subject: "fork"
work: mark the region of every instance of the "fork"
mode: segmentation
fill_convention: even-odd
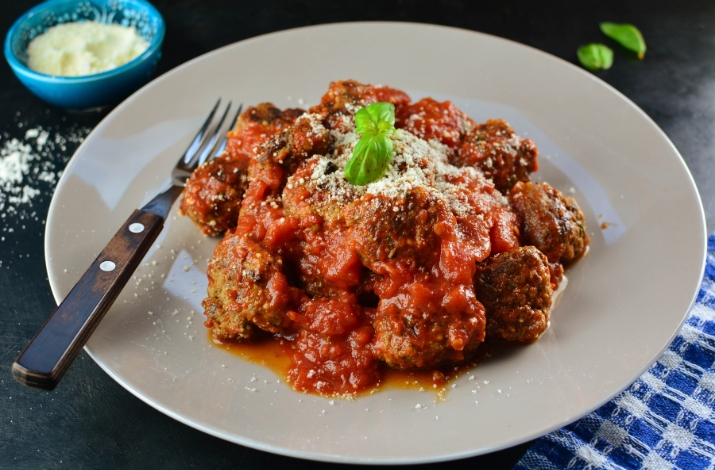
[[[171,186],[155,197],[140,209],[133,212],[61,303],[48,319],[12,365],[12,375],[18,382],[29,387],[45,390],[54,390],[103,317],[114,302],[162,229],[173,204],[181,192],[192,172],[207,160],[222,152],[226,142],[224,123],[231,107],[230,101],[216,125],[212,125],[221,100],[219,99],[186,151],[173,168]],[[235,116],[229,124],[229,128],[233,126],[243,106],[239,106]]]

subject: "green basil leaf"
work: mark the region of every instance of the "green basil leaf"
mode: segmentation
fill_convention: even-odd
[[[608,47],[599,43],[591,43],[580,47],[577,51],[577,55],[579,60],[583,66],[591,70],[603,70],[608,69],[612,66],[613,60],[613,51]]]
[[[363,135],[361,136],[372,135],[377,135],[377,125],[373,120],[371,115],[368,111],[366,107],[364,107],[357,111],[355,115],[356,133]]]
[[[389,136],[382,134],[378,134],[372,141],[372,147],[376,154],[381,156],[382,163],[381,165],[382,169],[381,174],[382,174],[392,160],[393,152],[393,143]]]
[[[393,148],[393,144],[390,138],[385,135],[377,135],[373,136],[363,136],[357,144],[354,150],[352,158],[347,164],[344,172],[347,180],[356,185],[360,186],[368,184],[377,180],[382,176],[392,159]]]
[[[363,135],[375,135],[379,133],[394,132],[395,112],[393,104],[384,102],[373,103],[366,107],[359,109],[355,116],[356,133]]]
[[[393,103],[378,102],[358,110],[355,116],[356,132],[361,134],[361,138],[356,145],[351,158],[346,165],[344,173],[347,180],[356,185],[365,185],[377,180],[383,175],[392,159],[393,149],[393,144],[389,136],[395,132],[394,121],[395,123],[394,108]]]
[[[607,36],[620,44],[624,47],[636,53],[641,60],[646,52],[646,44],[640,31],[633,24],[618,24],[610,22],[601,22],[600,27],[601,31]]]

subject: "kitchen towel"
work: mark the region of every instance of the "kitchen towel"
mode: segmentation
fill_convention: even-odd
[[[695,303],[677,337],[654,365],[631,386],[608,403],[574,423],[538,439],[516,465],[514,470],[593,469],[650,468],[715,469],[715,233],[708,240],[707,261],[703,281]]]

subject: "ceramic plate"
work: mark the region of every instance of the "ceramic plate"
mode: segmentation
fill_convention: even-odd
[[[425,95],[451,99],[477,120],[504,118],[541,148],[540,171],[534,176],[575,197],[585,213],[592,242],[589,254],[568,272],[569,285],[552,314],[551,327],[536,344],[501,352],[455,382],[443,403],[426,391],[390,389],[352,401],[330,400],[293,391],[270,370],[242,360],[209,344],[200,303],[206,288],[205,268],[217,240],[203,237],[190,221],[173,213],[154,247],[89,341],[87,351],[108,374],[138,398],[179,421],[223,439],[271,452],[309,459],[356,463],[413,463],[445,460],[485,453],[527,441],[569,423],[601,405],[634,381],[660,354],[676,334],[696,294],[703,273],[706,237],[703,213],[695,185],[680,155],[662,131],[633,103],[594,76],[552,56],[512,42],[474,32],[427,25],[383,23],[351,23],[297,29],[251,39],[208,53],[158,78],[122,103],[97,126],[71,160],[53,198],[46,233],[47,268],[55,298],[61,300],[129,214],[168,184],[170,170],[219,95],[249,104],[270,100],[280,107],[315,105],[332,80],[347,79],[405,89],[415,98]]]

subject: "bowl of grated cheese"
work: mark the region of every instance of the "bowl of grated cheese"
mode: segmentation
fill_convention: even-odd
[[[20,81],[33,93],[44,101],[63,108],[78,109],[96,108],[117,103],[147,82],[155,69],[161,56],[161,48],[165,32],[164,20],[155,7],[145,0],[49,0],[30,9],[15,22],[6,35],[4,49],[5,58]]]

